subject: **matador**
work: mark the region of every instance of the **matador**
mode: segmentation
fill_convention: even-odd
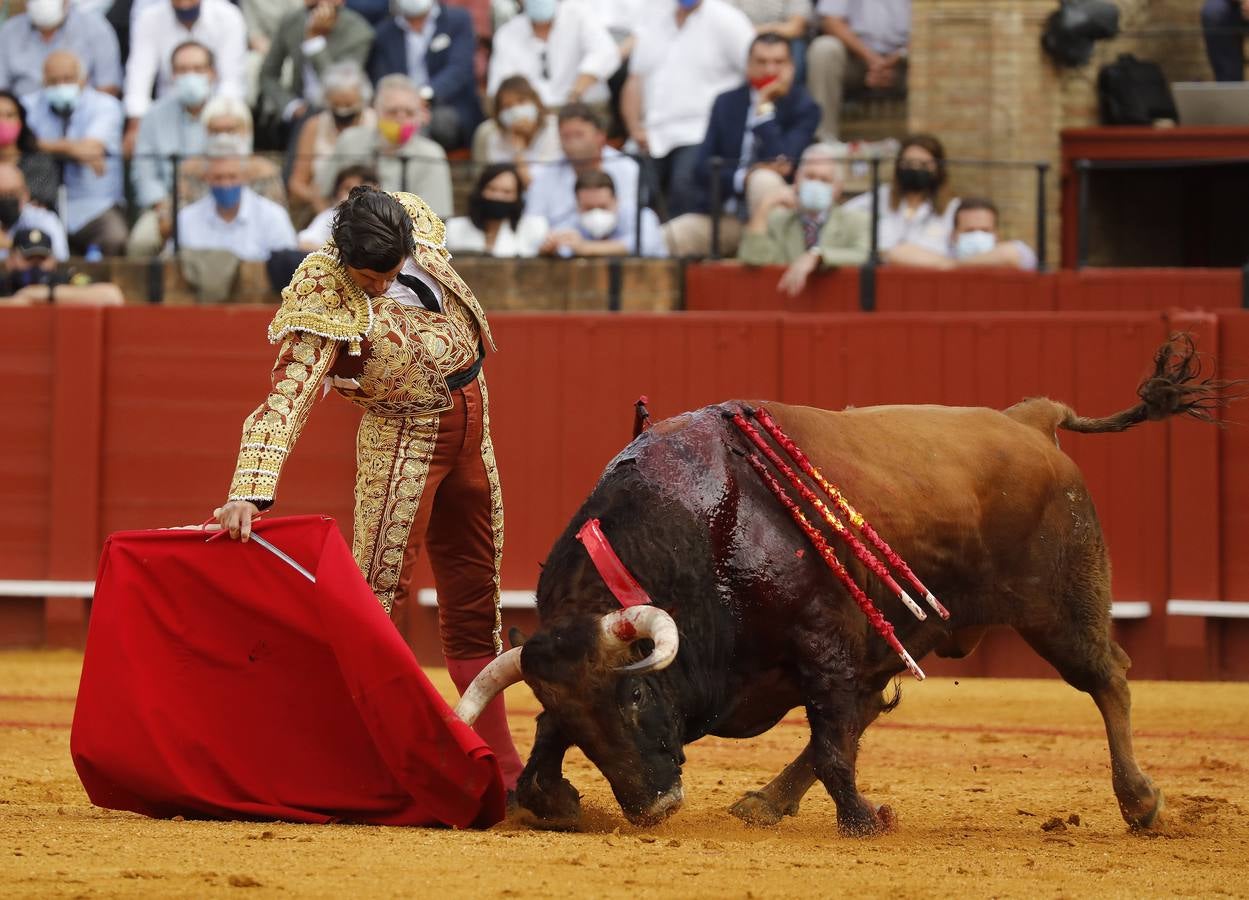
[[[439,632],[450,675],[461,693],[500,650],[499,570],[503,545],[503,503],[490,432],[488,395],[482,365],[486,352],[496,349],[486,317],[474,294],[451,265],[443,222],[418,196],[359,187],[338,208],[330,242],[307,257],[294,274],[268,330],[268,339],[279,346],[268,397],[245,421],[238,460],[227,503],[215,513],[233,537],[247,539],[252,516],[273,504],[281,470],[316,399],[331,388],[364,410],[358,434],[352,551],[365,578],[388,613],[407,602],[415,590],[411,576],[423,543],[428,550],[439,600]],[[501,702],[488,708],[474,726],[495,752],[510,790],[521,769]]]

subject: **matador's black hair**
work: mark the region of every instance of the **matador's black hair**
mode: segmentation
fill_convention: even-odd
[[[331,231],[332,237],[343,263],[354,268],[378,272],[389,272],[401,263],[404,258],[413,253],[415,247],[411,219],[402,205],[388,193],[366,184],[354,188],[337,209]]]

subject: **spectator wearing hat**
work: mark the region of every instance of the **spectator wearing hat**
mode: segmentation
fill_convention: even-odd
[[[66,261],[69,256],[68,244],[64,229],[58,217],[52,211],[32,203],[22,171],[12,163],[0,162],[0,260],[4,257],[12,240],[13,233],[20,229],[37,229],[49,237],[55,258],[59,261]]]
[[[12,245],[4,262],[4,277],[0,281],[0,305],[26,305],[50,302],[77,305],[120,305],[124,302],[120,291],[114,284],[69,284],[63,272],[58,269],[51,236],[39,228],[19,228],[13,235]]]

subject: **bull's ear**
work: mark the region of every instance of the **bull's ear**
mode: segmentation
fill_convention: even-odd
[[[508,636],[509,642],[512,647],[518,647],[523,646],[527,639],[525,635],[517,627],[511,627],[508,632]]]
[[[596,619],[578,619],[536,632],[523,643],[521,659],[526,678],[534,678],[549,682],[574,683],[584,677],[586,667],[597,642]]]

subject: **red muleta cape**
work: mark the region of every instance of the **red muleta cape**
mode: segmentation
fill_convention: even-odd
[[[457,718],[430,683],[362,577],[333,519],[306,515],[258,522],[256,531],[316,576],[315,584],[254,541],[243,544],[224,538],[206,543],[204,533],[185,529],[114,533],[105,545],[99,570],[71,738],[71,755],[86,792],[95,805],[157,817],[262,818],[314,823],[337,822],[486,828],[504,817],[505,795],[495,757],[476,733]]]

